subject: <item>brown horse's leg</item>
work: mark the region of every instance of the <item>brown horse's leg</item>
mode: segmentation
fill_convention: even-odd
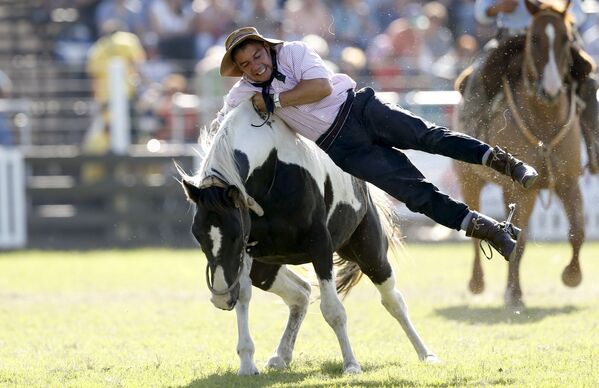
[[[504,187],[504,202],[507,210],[508,204],[513,203],[517,205],[513,220],[513,224],[521,228],[522,232],[519,237],[517,251],[515,257],[509,261],[507,285],[504,296],[504,302],[507,308],[516,311],[520,311],[525,307],[522,296],[522,292],[520,282],[520,265],[527,239],[527,226],[536,200],[537,190],[524,190],[515,187],[506,190]]]
[[[484,185],[484,181],[473,171],[473,166],[460,162],[455,164],[457,173],[461,184],[461,189],[464,201],[468,205],[471,210],[480,210],[480,194]],[[479,247],[479,239],[472,239],[474,250],[474,258],[471,278],[468,284],[469,290],[474,294],[479,294],[483,292],[485,287],[483,270],[482,268]]]
[[[569,236],[569,240],[573,250],[571,262],[565,267],[562,273],[562,280],[565,285],[571,287],[576,287],[581,283],[582,277],[579,261],[579,256],[580,250],[585,238],[583,210],[583,206],[580,189],[576,178],[570,181],[560,185],[556,188],[556,192],[563,204],[568,219],[570,223]]]

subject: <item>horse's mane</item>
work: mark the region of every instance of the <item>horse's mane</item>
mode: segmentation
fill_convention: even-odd
[[[181,167],[177,166],[178,171],[182,178],[193,183],[195,186],[199,187],[204,179],[211,176],[215,176],[229,185],[234,186],[238,189],[244,200],[247,200],[248,194],[245,188],[243,180],[240,174],[233,147],[232,142],[233,131],[235,127],[232,122],[240,115],[250,112],[248,109],[249,99],[226,114],[220,125],[217,124],[217,119],[213,121],[209,130],[205,127],[201,132],[198,143],[199,149],[197,150],[202,160],[199,170],[192,177],[185,173]],[[214,192],[213,188],[203,189],[207,192],[204,198],[213,206],[218,206],[217,204],[223,197],[219,194]]]
[[[217,131],[204,132],[200,137],[199,144],[203,153],[205,154],[196,177],[201,180],[209,176],[214,175],[223,180],[230,185],[235,186],[239,189],[244,198],[248,198],[243,179],[240,174],[238,163],[235,158],[235,154],[232,144],[236,118],[241,115],[246,115],[250,112],[258,116],[253,109],[248,109],[249,100],[228,112]]]

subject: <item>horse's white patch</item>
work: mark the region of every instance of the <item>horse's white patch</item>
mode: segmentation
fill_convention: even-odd
[[[249,175],[255,169],[264,164],[272,150],[276,147],[278,152],[278,159],[285,163],[298,165],[308,171],[318,185],[320,193],[324,196],[325,183],[327,176],[330,178],[333,189],[333,201],[327,218],[327,222],[339,203],[349,204],[355,211],[359,211],[361,204],[354,191],[351,176],[345,173],[327,156],[321,151],[315,143],[297,135],[278,117],[271,117],[272,129],[267,126],[255,128],[247,124],[256,117],[250,102],[238,106],[234,115],[229,115],[227,125],[232,125],[244,129],[236,131],[233,143],[235,148],[241,150],[248,155],[249,165]]]
[[[545,30],[548,40],[548,45],[549,49],[548,56],[548,61],[543,71],[542,85],[545,92],[551,96],[556,96],[562,88],[562,83],[556,61],[554,43],[556,34],[555,27],[551,24],[547,24]]]
[[[215,270],[214,272],[213,279],[213,288],[218,291],[220,291],[224,290],[228,288],[224,275],[224,272],[222,266],[218,265]]]
[[[209,233],[210,238],[212,242],[212,254],[214,258],[218,257],[219,252],[220,252],[222,241],[222,234],[219,228],[214,226],[211,226]]]

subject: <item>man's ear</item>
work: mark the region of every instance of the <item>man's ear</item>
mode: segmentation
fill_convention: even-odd
[[[200,189],[194,185],[190,182],[184,179],[182,179],[181,183],[184,190],[187,198],[191,201],[195,203],[197,203],[199,198],[200,193]]]

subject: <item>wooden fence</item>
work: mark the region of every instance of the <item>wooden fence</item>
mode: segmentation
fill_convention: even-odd
[[[194,244],[190,231],[193,209],[187,202],[178,181],[174,161],[182,165],[185,170],[191,172],[194,165],[193,152],[187,152],[181,147],[153,154],[142,148],[133,148],[128,156],[114,155],[83,155],[74,147],[36,147],[28,150],[25,155],[28,240],[28,248],[101,248],[147,246],[190,247]]]

